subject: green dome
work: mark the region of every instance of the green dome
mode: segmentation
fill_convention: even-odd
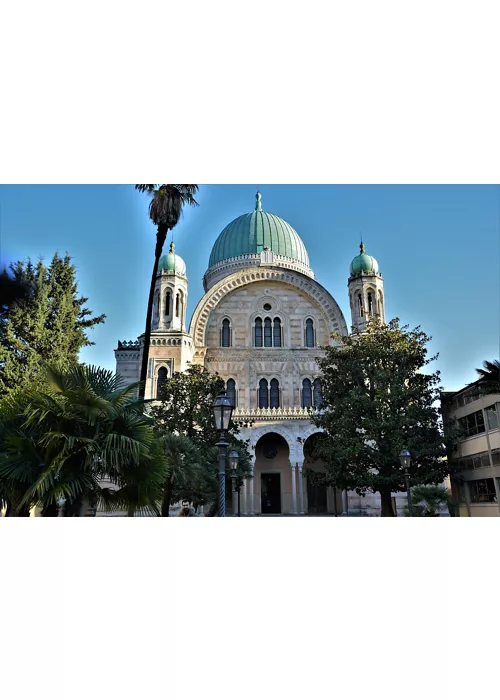
[[[158,272],[163,271],[169,273],[173,273],[182,276],[186,276],[186,266],[184,260],[179,255],[175,254],[175,247],[174,243],[171,243],[169,253],[161,257],[158,266]]]
[[[276,215],[262,211],[261,196],[258,192],[256,196],[257,203],[254,211],[236,218],[221,233],[214,244],[209,261],[209,268],[225,259],[251,254],[257,254],[268,248],[277,255],[289,257],[301,262],[309,268],[309,258],[303,242],[295,230],[285,221]]]
[[[350,266],[350,273],[352,277],[362,273],[369,274],[374,274],[378,273],[378,263],[375,258],[365,253],[364,243],[361,243],[360,248],[360,254],[354,258]]]

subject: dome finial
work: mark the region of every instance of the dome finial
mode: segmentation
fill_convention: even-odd
[[[362,236],[361,234],[360,247],[360,254],[364,254],[365,252],[365,247],[363,241]]]
[[[256,198],[256,202],[255,211],[262,211],[261,199],[261,195],[259,189],[257,191]]]
[[[169,251],[170,253],[174,253],[175,251],[175,245],[173,241],[170,243],[170,247]]]

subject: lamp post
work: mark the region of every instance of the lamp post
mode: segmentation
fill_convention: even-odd
[[[225,392],[221,392],[214,401],[213,408],[216,429],[220,435],[219,442],[215,444],[219,449],[219,517],[225,517],[225,477],[226,455],[226,449],[228,445],[226,438],[226,434],[230,423],[233,407],[231,400],[225,394]]]
[[[236,483],[237,471],[239,456],[238,451],[232,450],[229,457],[229,461],[231,470],[232,488],[232,504],[233,517],[237,516],[236,515]],[[239,501],[239,488],[238,490],[238,503]],[[238,509],[238,517],[239,515],[239,507]]]
[[[409,478],[409,469],[411,461],[411,453],[407,450],[402,450],[400,453],[400,459],[401,465],[404,470],[405,480],[406,480],[407,496],[408,505],[409,517],[413,517],[413,512],[412,497]]]

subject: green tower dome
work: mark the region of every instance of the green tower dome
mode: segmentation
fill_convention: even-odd
[[[288,257],[300,262],[309,267],[309,259],[305,246],[297,232],[283,219],[275,215],[262,211],[261,194],[257,193],[255,210],[239,217],[226,226],[217,239],[212,249],[209,261],[209,268],[221,261],[245,255],[259,254],[267,248],[277,255]]]
[[[365,248],[363,242],[360,245],[360,254],[354,258],[350,266],[350,273],[352,277],[363,273],[366,274],[378,274],[378,261],[373,257],[365,253]]]
[[[158,266],[158,272],[163,271],[169,273],[173,273],[182,276],[186,276],[186,266],[184,260],[179,255],[175,254],[175,246],[173,242],[170,245],[169,253],[161,257]]]

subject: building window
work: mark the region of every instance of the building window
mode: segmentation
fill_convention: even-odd
[[[282,343],[281,328],[281,321],[279,317],[274,318],[273,331],[273,343],[274,347],[281,347]]]
[[[164,367],[160,367],[159,371],[158,369],[156,388],[156,398],[160,400],[163,386],[168,378],[168,370]]]
[[[371,291],[370,293],[369,291],[367,295],[368,305],[368,315],[372,316],[373,314],[373,299]]]
[[[487,417],[488,430],[493,430],[498,429],[499,425],[498,419],[498,415],[496,410],[495,405],[485,408],[486,419]]]
[[[302,383],[302,407],[305,408],[312,407],[312,382],[308,379],[304,379]]]
[[[226,384],[226,393],[227,397],[231,400],[233,407],[236,407],[236,384],[234,379],[228,379],[227,383]]]
[[[264,321],[264,347],[272,347],[272,322],[270,317],[266,317]]]
[[[358,306],[359,316],[362,317],[364,316],[364,312],[363,307],[362,298],[361,294],[358,294]]]
[[[280,404],[280,396],[279,383],[277,379],[272,379],[270,383],[270,408],[279,408]]]
[[[314,324],[313,319],[309,318],[306,320],[305,335],[305,347],[311,348],[315,346],[315,341]]]
[[[382,292],[379,291],[379,306],[378,313],[381,318],[383,315],[383,297]]]
[[[259,408],[269,408],[269,400],[268,383],[266,379],[261,379],[259,383]]]
[[[492,465],[495,466],[500,466],[500,450],[493,450],[491,455],[492,459]]]
[[[176,298],[176,306],[175,313],[176,317],[179,317],[180,315],[180,295],[181,294],[177,293]]]
[[[254,343],[255,347],[262,347],[263,335],[262,330],[263,332],[262,325],[262,319],[259,317],[255,319],[255,329],[254,333],[255,337],[255,341]]]
[[[222,322],[221,331],[221,343],[220,343],[222,347],[231,347],[231,330],[230,323],[229,319],[225,318]]]
[[[314,406],[317,408],[321,407],[322,403],[321,382],[319,378],[316,378],[313,383],[313,392]]]
[[[485,432],[485,427],[483,414],[482,410],[481,410],[474,413],[464,417],[459,420],[459,426],[465,437],[468,437],[483,433]]]
[[[171,312],[171,295],[170,291],[166,291],[165,302],[165,316],[169,316]]]
[[[497,499],[493,477],[486,479],[481,479],[467,482],[469,486],[470,497],[471,503],[497,503]]]

